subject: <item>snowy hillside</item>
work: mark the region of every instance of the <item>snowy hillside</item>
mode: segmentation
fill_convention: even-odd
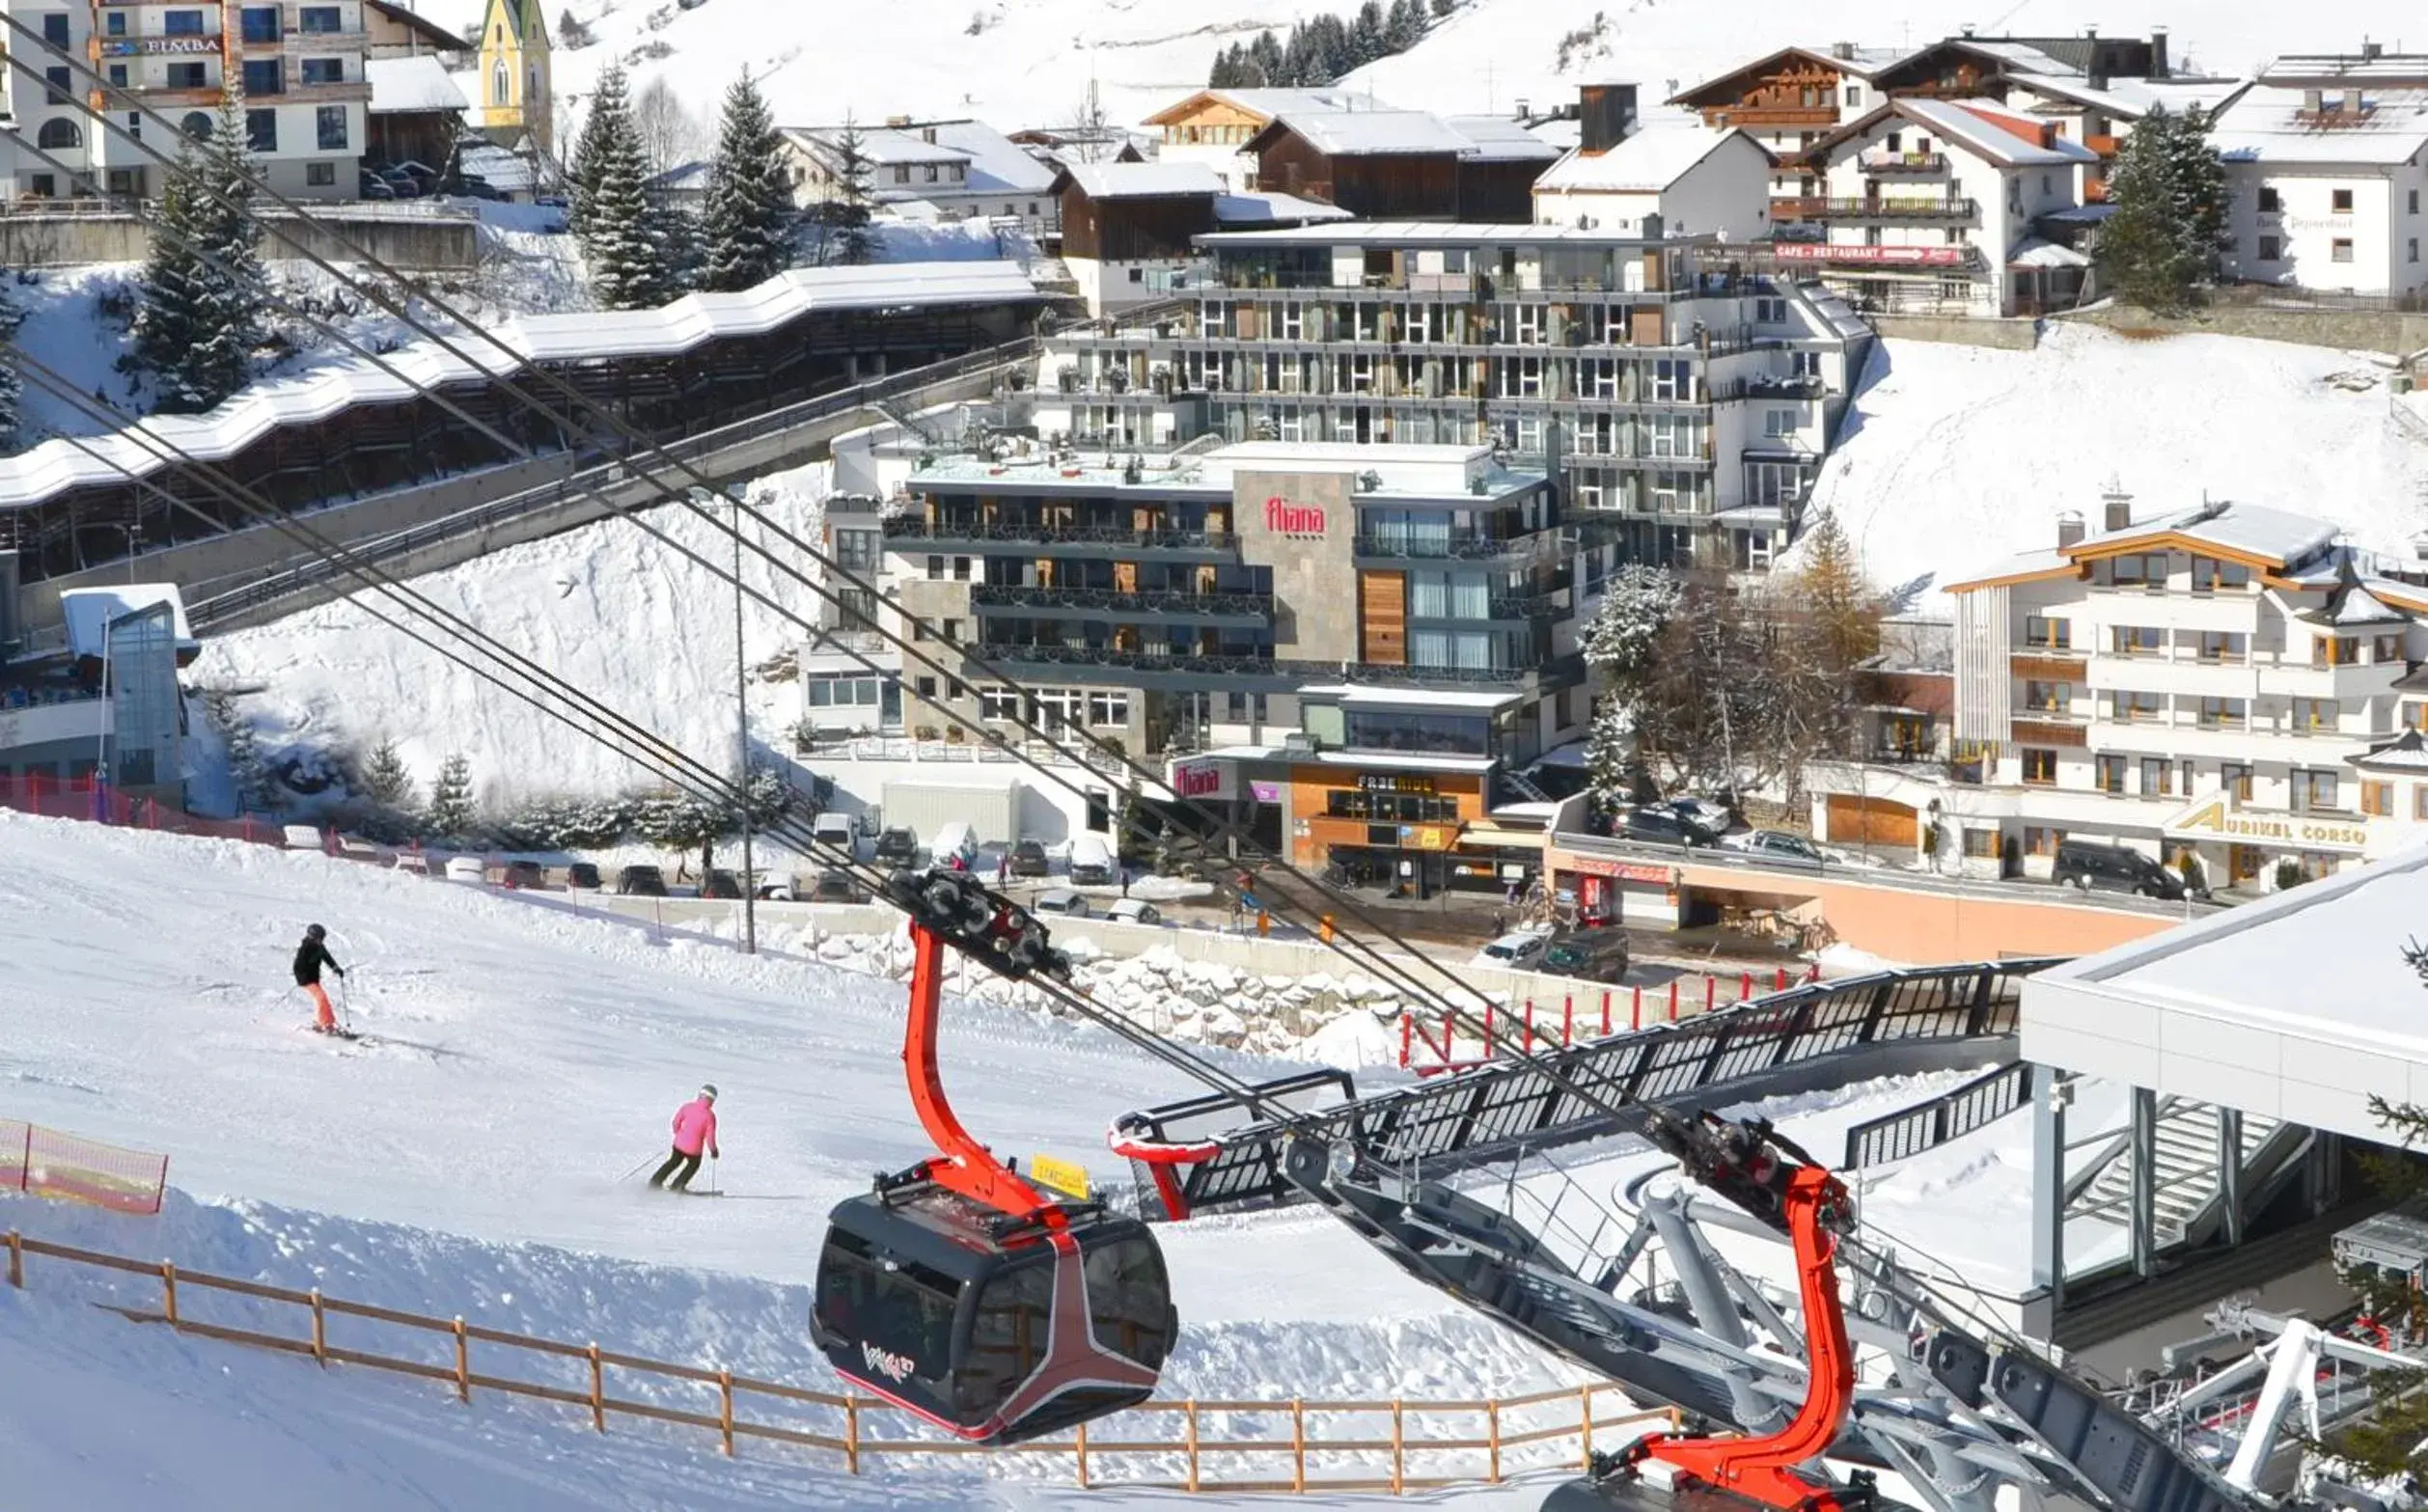
[[[2145,512],[2198,505],[2203,494],[2315,515],[2344,526],[2355,544],[2410,557],[2412,536],[2428,526],[2428,444],[2390,416],[2386,368],[2367,356],[2286,344],[2200,335],[2138,342],[2085,325],[2056,323],[2029,353],[1900,341],[1881,342],[1867,386],[1858,396],[1845,441],[1824,466],[1812,506],[1835,513],[1857,545],[1871,580],[1885,588],[1956,580],[2006,555],[2055,544],[2057,515],[2070,509],[2096,523],[2101,490],[2118,482]]]
[[[706,0],[687,10],[662,0],[574,0],[571,13],[594,27],[597,44],[559,56],[559,91],[586,95],[600,67],[618,58],[633,64],[640,81],[660,73],[696,108],[705,108],[744,65],[762,71],[780,121],[802,124],[896,115],[976,115],[1004,129],[1070,122],[1092,79],[1113,121],[1130,123],[1205,81],[1214,54],[1233,41],[1321,11],[1355,12],[1346,0],[906,0],[856,13],[841,27],[826,6]],[[2276,52],[2357,47],[2363,34],[2386,41],[2424,30],[2407,0],[2337,0],[2296,17],[2260,0],[2227,0],[2120,11],[2093,0],[2032,0],[1986,9],[1969,0],[1918,0],[1893,14],[1840,0],[1471,0],[1412,53],[1370,66],[1350,78],[1395,104],[1439,110],[1484,111],[1561,99],[1585,77],[1637,80],[1650,100],[1778,45],[1851,41],[1884,46],[1927,41],[1973,22],[1985,31],[2069,35],[2094,24],[2114,35],[2169,24],[2177,62],[2238,75]],[[1574,36],[1565,71],[1559,67],[1562,41]]]
[[[347,602],[310,610],[270,625],[211,638],[189,679],[206,686],[261,689],[240,701],[267,750],[365,751],[394,740],[423,792],[449,754],[464,754],[483,803],[499,807],[535,796],[613,794],[655,783],[644,771],[463,671]],[[735,739],[732,597],[729,584],[627,521],[607,521],[414,580],[416,589],[704,761],[731,763]],[[801,538],[816,539],[828,468],[818,464],[760,481],[768,515]],[[716,562],[731,562],[731,538],[689,510],[666,507],[648,515],[649,523]],[[748,655],[755,667],[803,639],[800,628],[755,601],[746,605]],[[753,728],[760,746],[785,746],[783,723],[798,715],[790,685],[761,682],[754,689]],[[745,564],[749,584],[814,620],[818,601],[761,559]]]

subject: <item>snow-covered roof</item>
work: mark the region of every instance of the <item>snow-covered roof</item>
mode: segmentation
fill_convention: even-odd
[[[1208,163],[1176,161],[1126,163],[1117,162],[1070,165],[1064,174],[1090,200],[1102,200],[1214,196],[1223,192],[1224,180]]]
[[[2259,81],[2270,86],[2316,86],[2339,83],[2400,83],[2428,84],[2428,54],[2387,51],[2374,56],[2343,54],[2279,56],[2260,70]]]
[[[2359,90],[2359,104],[2348,99],[2331,126],[2301,119],[2308,106],[2305,90],[2255,85],[2220,115],[2211,138],[2221,156],[2229,162],[2392,166],[2410,162],[2428,142],[2428,89]]]
[[[2035,550],[2005,559],[1946,587],[1950,592],[2023,576],[2066,570],[2081,557],[2105,555],[2139,542],[2176,537],[2286,566],[2308,559],[2334,541],[2340,531],[2334,524],[2286,510],[2221,501],[2130,523],[2122,529],[2088,534],[2074,545],[2053,550]]]
[[[424,56],[369,59],[365,66],[365,76],[372,92],[368,109],[372,115],[419,112],[462,111],[471,103],[453,76],[435,56]]]
[[[1055,172],[999,131],[979,121],[967,120],[935,124],[933,128],[938,143],[960,151],[971,159],[966,182],[971,189],[990,193],[1041,194],[1052,184]]]
[[[1659,193],[1664,192],[1741,132],[1715,132],[1698,124],[1666,123],[1646,125],[1612,148],[1601,152],[1571,151],[1535,180],[1536,191]]]
[[[2009,70],[2037,75],[2056,75],[2079,74],[2081,70],[2073,65],[2057,58],[2039,47],[2026,42],[2010,41],[1960,38],[1949,40],[1959,45],[1996,58]]]
[[[1521,122],[1501,116],[1454,116],[1446,118],[1445,124],[1474,145],[1476,151],[1466,155],[1473,161],[1551,161],[1560,155],[1560,149],[1542,139]]]
[[[179,588],[173,582],[66,590],[58,595],[70,653],[78,657],[101,658],[105,653],[108,624],[124,617],[164,604],[171,608],[175,637],[181,642],[191,642],[192,636]]]
[[[1824,65],[1842,73],[1866,80],[1913,54],[1912,49],[1839,44],[1812,46],[1789,46],[1734,66],[1721,73],[1705,78],[1671,96],[1669,103],[1679,103],[1766,66],[1798,57]]]
[[[459,151],[459,162],[463,172],[477,176],[501,192],[528,192],[537,185],[536,167],[529,158],[493,145],[466,142]]]
[[[1935,128],[1945,138],[2000,166],[2043,166],[2099,162],[2098,154],[2069,139],[2054,135],[2046,148],[2040,142],[2042,124],[1989,99],[1947,100],[1898,97],[1885,109]]]
[[[2013,79],[2016,90],[2083,106],[2125,121],[2138,121],[2157,107],[2178,115],[2194,106],[2210,111],[2244,88],[2244,81],[2225,79],[2149,80],[2131,78],[2111,79],[2099,88],[2075,75],[2025,75]]]
[[[1219,194],[1214,201],[1215,218],[1220,225],[1262,226],[1336,222],[1352,218],[1351,213],[1333,205],[1271,191],[1259,191],[1244,194]]]
[[[940,141],[930,142],[914,130],[887,128],[858,128],[859,149],[863,158],[873,167],[959,162],[968,164],[975,154]],[[824,159],[832,156],[846,128],[839,127],[786,127],[781,134]]]
[[[474,45],[464,38],[421,15],[409,6],[396,3],[392,0],[364,0],[365,9],[407,29],[423,41],[440,51],[470,52]]]
[[[231,458],[284,425],[324,421],[361,404],[404,402],[417,397],[417,388],[483,381],[530,362],[677,354],[716,339],[763,334],[817,311],[1004,303],[1036,298],[1035,285],[1016,263],[998,260],[789,270],[749,291],[689,295],[658,310],[509,317],[487,328],[512,358],[483,342],[454,342],[471,362],[428,341],[410,344],[381,360],[405,376],[396,377],[367,360],[336,362],[296,376],[256,384],[207,415],[149,417],[133,428],[159,439],[153,446],[133,441],[125,431],[71,442],[56,438],[0,462],[0,509],[36,504],[70,487],[113,485],[161,470],[164,452],[214,462]]]
[[[1422,111],[1389,110],[1318,112],[1293,110],[1281,113],[1275,124],[1293,132],[1327,156],[1349,156],[1447,153],[1462,156],[1473,155],[1478,151],[1474,143],[1440,118]]]
[[[704,160],[691,160],[646,179],[644,188],[660,193],[704,193],[711,171],[711,164]]]
[[[1260,245],[1349,245],[1413,247],[1529,246],[1555,242],[1629,247],[1665,244],[1637,234],[1569,226],[1479,222],[1368,221],[1264,231],[1219,233],[1198,237],[1201,246],[1252,248]],[[1669,236],[1666,244],[1688,244],[1711,238]]]
[[[2390,770],[2428,772],[2428,740],[2418,729],[2405,729],[2395,740],[2373,748],[2361,755],[2348,758],[2351,765],[2370,770]]]
[[[1144,125],[1162,125],[1178,120],[1201,99],[1212,98],[1268,122],[1288,111],[1322,112],[1389,108],[1353,90],[1333,88],[1300,89],[1279,88],[1210,88],[1196,91],[1181,100],[1145,119]]]
[[[2010,267],[2027,267],[2048,269],[2085,268],[2093,264],[2090,257],[2059,244],[2035,237],[2027,237],[2008,252],[2007,262]]]
[[[1450,691],[1379,687],[1363,685],[1326,685],[1300,687],[1299,697],[1334,700],[1347,707],[1425,708],[1493,712],[1518,701],[1524,695],[1517,691]]]

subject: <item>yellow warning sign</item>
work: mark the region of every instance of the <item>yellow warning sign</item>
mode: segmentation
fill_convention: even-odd
[[[1086,1199],[1090,1192],[1089,1176],[1085,1168],[1079,1165],[1043,1154],[1032,1155],[1029,1175],[1035,1183],[1069,1196]]]

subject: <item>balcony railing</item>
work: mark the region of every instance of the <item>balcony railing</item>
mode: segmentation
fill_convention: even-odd
[[[1927,175],[1945,171],[1947,165],[1945,155],[1935,152],[1894,152],[1877,151],[1861,154],[1857,160],[1859,168],[1866,174],[1887,175]]]
[[[984,642],[969,648],[974,656],[991,664],[1069,668],[1092,668],[1192,676],[1245,676],[1374,684],[1525,687],[1539,676],[1574,670],[1563,666],[1536,669],[1466,669],[1380,665],[1368,662],[1312,661],[1244,655],[1214,655],[1126,650],[1110,647]]]
[[[933,523],[911,516],[894,515],[884,519],[883,529],[886,539],[1035,545],[1056,544],[1102,544],[1145,549],[1236,549],[1239,536],[1228,531],[1188,530],[1127,530],[1115,527],[1058,527],[1023,524],[979,524]]]
[[[1482,560],[1514,556],[1531,556],[1542,549],[1542,536],[1501,538],[1475,537],[1417,538],[1358,536],[1353,544],[1353,556],[1424,560]]]
[[[1738,106],[1724,108],[1717,112],[1724,124],[1737,126],[1830,126],[1837,124],[1839,112],[1834,107],[1803,106]]]
[[[1976,202],[1967,197],[1896,197],[1842,198],[1792,196],[1773,198],[1771,212],[1774,221],[1970,222],[1976,217]]]
[[[1825,397],[1826,385],[1818,374],[1756,374],[1724,381],[1710,387],[1708,398],[1714,403],[1767,399],[1816,399]]]
[[[1177,591],[1120,591],[1116,590],[985,584],[972,587],[971,602],[979,608],[1015,608],[1129,617],[1171,617],[1271,619],[1274,606],[1269,595],[1250,592],[1196,592]]]

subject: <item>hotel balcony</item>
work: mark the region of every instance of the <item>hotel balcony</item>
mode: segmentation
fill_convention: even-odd
[[[1775,197],[1771,203],[1771,218],[1776,222],[1880,224],[1972,224],[1977,220],[1977,203],[1970,198],[1934,196],[1841,198],[1804,196]]]
[[[1196,592],[1181,591],[1123,591],[1119,590],[981,584],[971,587],[970,601],[979,612],[1014,612],[1030,618],[1084,619],[1130,623],[1145,621],[1177,621],[1242,628],[1263,628],[1273,623],[1274,610],[1271,595],[1252,592]]]
[[[1871,175],[1930,175],[1945,172],[1948,163],[1944,154],[1933,152],[1900,152],[1873,151],[1860,154],[1857,159],[1858,166],[1863,173]]]
[[[934,522],[909,515],[886,516],[882,527],[890,550],[914,550],[923,542],[939,550],[979,552],[1010,545],[1096,558],[1131,552],[1233,556],[1239,544],[1236,534],[1222,530],[1124,529],[1111,526],[1059,526],[1023,522],[985,524],[948,521]]]

